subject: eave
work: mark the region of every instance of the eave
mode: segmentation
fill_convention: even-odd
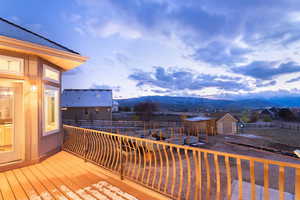
[[[0,49],[8,50],[27,54],[36,55],[54,64],[55,64],[64,70],[71,70],[87,61],[88,58],[77,54],[48,47],[16,39],[11,38],[4,36],[0,36]]]

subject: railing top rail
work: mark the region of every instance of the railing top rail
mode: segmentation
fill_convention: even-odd
[[[290,167],[300,169],[300,164],[286,162],[271,160],[256,157],[237,154],[223,152],[212,150],[204,149],[197,147],[186,146],[169,143],[141,138],[139,138],[131,136],[121,135],[119,134],[106,132],[97,130],[89,129],[74,126],[66,125],[62,125],[67,128],[72,128],[88,132],[100,133],[103,134],[113,136],[124,138],[142,142],[152,143],[165,146],[187,150],[198,151],[205,153],[214,154],[220,156],[222,156],[234,158],[245,160],[249,160],[262,163],[273,165],[278,165],[284,167]],[[299,161],[300,163],[300,158]]]

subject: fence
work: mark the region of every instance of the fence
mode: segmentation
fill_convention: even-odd
[[[243,128],[273,128],[281,128],[285,129],[296,130],[300,131],[300,123],[286,122],[281,122],[277,121],[275,122],[267,122],[251,123],[247,123],[243,124],[246,126]]]
[[[110,133],[69,126],[64,126],[65,135],[63,148],[67,151],[71,152],[87,160],[115,173],[119,173],[121,178],[129,179],[153,190],[161,193],[175,199],[238,199],[242,200],[248,194],[253,200],[258,196],[257,185],[262,185],[264,199],[269,200],[274,198],[273,189],[277,190],[278,199],[283,200],[287,194],[286,192],[290,193],[296,200],[300,199],[300,165],[296,164],[276,161],[202,149],[172,144]],[[248,193],[243,186],[246,182],[251,186]],[[238,183],[237,192],[234,191],[234,183]]]
[[[63,123],[68,125],[72,125],[88,127],[105,127],[124,128],[129,127],[134,128],[132,127],[145,129],[154,128],[173,127],[177,127],[181,126],[181,122],[177,122],[157,121],[118,121],[100,120],[64,120]]]

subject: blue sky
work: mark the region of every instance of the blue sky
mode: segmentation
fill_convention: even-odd
[[[196,96],[216,98],[248,98],[299,95],[300,73],[300,0],[186,0],[174,0],[170,1],[156,0],[57,0],[47,1],[29,0],[25,1],[9,0],[3,0],[0,9],[1,16],[18,24],[30,29],[64,45],[90,58],[87,63],[74,70],[68,72],[63,75],[63,88],[113,88],[115,98],[124,98],[148,95]]]

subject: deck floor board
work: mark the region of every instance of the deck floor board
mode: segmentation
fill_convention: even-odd
[[[136,189],[132,186],[115,178],[100,170],[98,166],[84,162],[84,160],[69,153],[63,151],[52,156],[38,164],[0,173],[0,200],[99,200],[149,200],[147,199],[156,200],[158,199],[150,196],[144,192]]]

